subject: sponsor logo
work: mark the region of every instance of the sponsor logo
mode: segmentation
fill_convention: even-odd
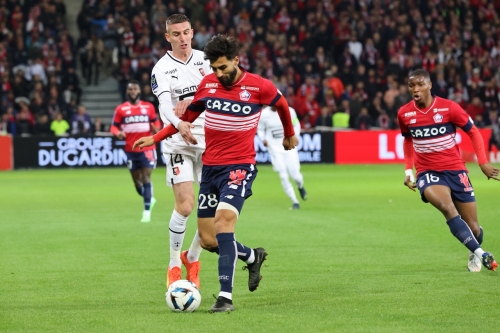
[[[411,119],[409,123],[410,124],[415,124],[416,123],[416,119],[414,118],[415,119]]]
[[[228,281],[229,280],[229,276],[225,275],[220,275],[219,278],[219,280],[223,280]]]
[[[145,122],[149,122],[149,117],[144,115],[136,115],[134,116],[128,116],[123,119],[124,123],[136,123]]]
[[[229,174],[230,180],[228,183],[228,185],[241,185],[243,180],[245,180],[246,176],[246,170],[237,169],[237,170],[230,171],[230,176]]]
[[[194,66],[202,66],[203,64],[203,62],[199,61],[200,62],[196,62],[195,61]]]
[[[206,108],[210,110],[218,110],[237,113],[241,111],[245,114],[249,114],[252,110],[251,106],[247,105],[242,106],[242,105],[225,101],[214,100],[208,99],[206,102]]]
[[[194,92],[196,92],[196,91],[198,87],[199,86],[196,85],[188,87],[181,89],[175,89],[174,92],[180,95],[183,94]]]
[[[299,143],[295,149],[298,154],[300,162],[321,162],[322,146],[321,138],[321,134],[317,133],[312,134],[310,133],[305,133],[298,135]],[[255,136],[254,142],[254,146],[256,151],[256,159],[258,163],[271,162],[271,156],[269,153],[268,148],[264,146],[262,142],[258,136]],[[251,171],[255,170],[255,166],[251,163],[250,168]]]
[[[151,78],[151,86],[153,91],[155,91],[158,87],[157,81],[154,73]]]
[[[226,195],[228,196],[224,196],[229,199],[233,199],[235,197],[232,195]],[[237,187],[236,186],[236,188],[237,188]]]
[[[216,89],[211,89],[207,92],[211,94],[212,94],[216,93]]]
[[[469,179],[467,173],[463,173],[459,174],[460,181],[463,185],[464,186],[464,190],[465,192],[469,192],[473,191],[473,189]]]
[[[178,81],[178,76],[173,76],[173,75],[170,77],[177,79]]]
[[[434,113],[440,112],[444,112],[449,111],[449,108],[434,108],[433,111],[434,109]]]
[[[182,94],[182,90],[180,89],[174,89],[174,92],[178,94]]]
[[[218,83],[207,83],[205,87],[206,88],[216,88],[218,87]]]
[[[165,74],[169,75],[173,74],[177,72],[177,68],[174,69],[166,72],[165,73]]]
[[[446,134],[447,130],[445,126],[442,126],[438,128],[427,128],[412,130],[410,130],[412,137],[416,138],[421,137],[428,137]]]
[[[241,89],[244,90],[259,91],[259,88],[258,87],[246,86],[241,86]]]
[[[199,68],[200,74],[203,76],[205,76],[205,73],[203,68]]]
[[[433,116],[433,118],[436,124],[437,123],[441,123],[443,119],[443,116],[441,114],[437,113],[437,114]]]
[[[240,100],[244,101],[248,101],[250,99],[251,95],[247,90],[243,90],[243,91],[239,93]]]
[[[403,116],[407,117],[411,117],[416,115],[416,111],[412,111],[414,112],[409,112],[405,113],[405,115]]]
[[[238,186],[233,184],[228,187],[231,189],[237,190],[238,188]]]

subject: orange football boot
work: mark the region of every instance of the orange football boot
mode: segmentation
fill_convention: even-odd
[[[200,262],[198,261],[193,262],[193,263],[189,262],[188,257],[187,259],[188,250],[181,252],[181,260],[184,266],[186,267],[187,273],[186,279],[192,282],[200,289],[200,281],[199,276],[200,266]]]
[[[167,273],[166,284],[167,290],[170,286],[170,285],[176,281],[181,280],[181,268],[176,266],[172,267],[169,267]]]

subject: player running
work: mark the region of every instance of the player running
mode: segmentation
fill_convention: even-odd
[[[283,127],[275,107],[265,106],[262,111],[257,133],[264,145],[268,150],[274,170],[279,173],[283,189],[292,202],[291,210],[300,209],[300,205],[295,194],[293,187],[289,180],[289,176],[294,180],[298,188],[300,195],[303,200],[307,200],[307,193],[304,187],[304,183],[303,176],[300,171],[300,161],[297,149],[285,151],[282,144],[284,136]],[[300,134],[300,124],[295,111],[291,106],[289,108],[294,129],[296,135]]]
[[[443,214],[452,234],[469,249],[468,270],[472,272],[480,272],[482,263],[488,270],[495,270],[498,266],[492,254],[484,251],[481,247],[483,239],[483,230],[478,223],[477,210],[473,188],[468,176],[468,172],[462,159],[455,138],[457,126],[467,133],[471,140],[482,172],[490,179],[500,180],[498,176],[500,170],[489,164],[485,154],[483,138],[468,115],[459,105],[452,101],[431,95],[430,91],[432,87],[429,73],[420,69],[410,73],[408,84],[409,90],[413,100],[399,109],[398,115],[399,126],[404,137],[405,177],[404,185],[414,191],[417,186],[425,203],[429,202]],[[417,175],[416,184],[413,172],[413,164],[415,164]]]
[[[261,266],[268,253],[262,248],[251,249],[236,241],[234,231],[236,222],[242,209],[245,199],[252,195],[251,186],[256,176],[254,140],[261,111],[263,105],[275,106],[284,127],[283,145],[286,150],[293,149],[298,143],[293,127],[287,102],[270,81],[249,72],[238,66],[240,45],[236,39],[227,36],[217,35],[211,39],[204,49],[205,57],[209,60],[214,73],[204,77],[191,103],[175,129],[172,123],[154,136],[141,138],[134,143],[134,148],[150,146],[179,131],[185,142],[195,145],[200,144],[190,130],[195,127],[191,123],[206,110],[205,134],[206,138],[206,150],[203,156],[203,165],[202,178],[198,200],[198,225],[212,225],[213,234],[200,234],[203,247],[219,254],[218,269],[221,289],[216,302],[209,311],[214,312],[225,312],[234,310],[232,294],[235,267],[237,258],[246,262],[249,273],[248,290],[253,291],[259,286]]]
[[[151,174],[156,165],[156,149],[154,145],[140,152],[134,152],[132,148],[133,143],[139,138],[145,135],[151,135],[151,132],[156,133],[160,126],[154,107],[151,103],[139,100],[141,92],[139,82],[133,80],[128,83],[126,92],[128,101],[119,105],[116,107],[110,132],[114,134],[118,139],[126,141],[125,150],[127,157],[127,166],[131,173],[138,194],[143,197],[144,207],[141,222],[151,222],[151,211],[156,201],[153,195],[153,187],[151,181]]]
[[[205,149],[204,117],[199,117],[194,123],[192,132],[199,144],[195,146],[188,146],[179,134],[173,136],[162,142],[162,151],[165,156],[167,185],[173,189],[175,201],[175,205],[169,223],[170,257],[166,281],[167,288],[174,282],[181,279],[181,262],[185,265],[187,272],[186,278],[200,287],[199,274],[200,265],[199,258],[201,251],[200,240],[197,230],[188,251],[181,252],[188,218],[194,207],[194,196],[193,183],[195,179],[199,183],[201,176],[202,164],[201,157]],[[193,32],[189,19],[183,14],[173,14],[166,21],[166,40],[171,43],[172,51],[168,51],[157,63],[153,69],[151,79],[152,90],[159,100],[159,108],[162,121],[166,124],[170,123],[177,127],[180,121],[174,112],[177,106],[184,110],[191,101],[202,78],[212,72],[208,61],[204,59],[203,52],[190,48]],[[212,232],[214,226],[210,226],[208,232]]]

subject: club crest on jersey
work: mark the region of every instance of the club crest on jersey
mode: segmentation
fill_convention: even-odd
[[[424,180],[420,180],[419,183],[418,187],[419,186],[421,188],[424,186],[425,182]]]
[[[153,74],[151,78],[151,86],[153,91],[158,88],[157,80],[156,79],[155,74]]]
[[[249,101],[249,100],[251,96],[251,95],[247,90],[243,90],[243,91],[239,93],[240,100],[245,101]]]
[[[199,68],[199,70],[202,76],[205,76],[205,73],[203,68]]]
[[[441,123],[443,119],[443,116],[441,114],[437,113],[437,114],[433,116],[433,118],[436,124],[437,123]]]

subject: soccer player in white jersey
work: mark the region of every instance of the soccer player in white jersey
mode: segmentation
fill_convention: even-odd
[[[302,199],[307,201],[307,193],[304,187],[304,183],[303,176],[300,171],[300,161],[297,149],[291,150],[285,150],[282,143],[284,136],[283,126],[275,107],[266,106],[262,111],[261,117],[259,123],[257,132],[260,139],[267,148],[270,155],[273,168],[279,174],[283,188],[288,197],[292,200],[292,205],[290,209],[299,209],[300,205],[295,194],[294,189],[288,177],[290,177],[295,181]],[[295,111],[291,106],[289,109],[296,136],[300,133],[300,124]]]
[[[198,274],[200,269],[199,258],[201,251],[198,229],[188,251],[181,252],[186,226],[186,222],[194,207],[194,198],[193,181],[200,182],[202,166],[201,157],[205,149],[204,116],[192,123],[192,132],[198,141],[198,145],[188,146],[179,134],[174,135],[162,142],[162,149],[166,162],[167,185],[173,189],[175,200],[175,207],[169,223],[170,245],[170,260],[167,275],[167,288],[174,282],[181,279],[181,261],[187,269],[187,279],[200,286]],[[180,114],[175,114],[176,106],[189,105],[203,77],[212,72],[209,62],[204,59],[204,52],[192,49],[191,44],[193,33],[189,19],[185,15],[179,14],[173,14],[166,21],[166,29],[165,37],[172,47],[172,51],[168,51],[157,63],[153,69],[151,79],[152,90],[159,100],[160,116],[165,125],[170,123],[177,127]]]

